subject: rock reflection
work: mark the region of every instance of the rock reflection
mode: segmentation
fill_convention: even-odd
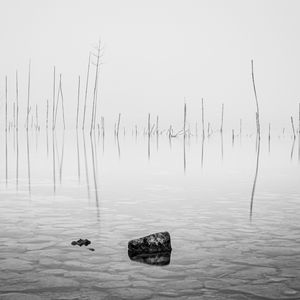
[[[146,264],[151,265],[163,266],[168,265],[170,264],[171,256],[171,252],[166,252],[150,254],[142,254],[136,255],[129,251],[128,250],[128,255],[130,259],[131,260],[137,262]]]

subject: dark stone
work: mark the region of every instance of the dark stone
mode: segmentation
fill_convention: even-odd
[[[88,248],[88,250],[92,251],[96,251],[95,250],[94,248]]]
[[[131,256],[134,256],[140,254],[147,254],[163,252],[169,252],[172,250],[171,245],[170,234],[167,232],[161,232],[153,234],[140,238],[129,241],[128,246],[128,250],[131,254]]]
[[[164,266],[169,264],[170,262],[171,255],[171,251],[169,252],[164,252],[148,254],[143,254],[133,255],[132,252],[128,251],[128,255],[131,260],[136,262],[143,263],[151,265]]]
[[[87,246],[92,243],[87,239],[80,239],[77,241],[72,241],[72,243],[70,243],[74,246],[77,245],[81,247],[81,246],[85,245],[83,246]]]

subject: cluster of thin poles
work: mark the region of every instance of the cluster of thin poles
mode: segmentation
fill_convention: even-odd
[[[95,65],[95,71],[92,98],[92,105],[90,129],[90,135],[96,128],[96,124],[98,100],[100,61],[102,54],[101,41],[100,41],[96,48],[96,53],[89,53],[86,76],[84,91],[84,95],[82,113],[82,124],[80,125],[80,108],[82,84],[81,76],[78,76],[77,95],[76,126],[77,131],[81,125],[83,131],[86,127],[88,92],[90,84],[91,69],[91,65]],[[63,129],[66,128],[62,74],[59,74],[58,84],[57,81],[56,67],[54,65],[53,72],[52,112],[52,130],[56,129],[57,125],[59,106],[61,107],[61,113],[62,117]],[[184,139],[193,134],[187,123],[187,105],[184,100],[183,128],[175,133],[172,125],[166,130],[159,131],[158,123],[159,121],[159,116],[156,117],[156,122],[151,125],[151,115],[148,113],[147,128],[144,128],[144,134],[149,137],[154,134],[158,135],[165,132],[169,138],[174,138],[183,135]],[[15,102],[13,102],[13,122],[8,122],[8,79],[6,75],[5,79],[5,132],[12,127],[19,129],[19,86],[18,73],[16,70],[15,83]],[[34,113],[30,104],[31,86],[31,62],[29,61],[28,69],[27,92],[27,99],[25,127],[28,132],[29,126],[30,115],[31,117],[31,127],[33,127],[34,119]],[[251,72],[256,108],[256,129],[258,140],[261,136],[260,113],[254,74],[254,63],[251,59]],[[209,137],[213,132],[210,122],[207,122],[207,131],[205,127],[204,108],[204,100],[202,97],[201,105],[202,138]],[[117,121],[114,126],[114,135],[119,138],[121,118],[121,113],[119,113]],[[101,115],[101,122],[97,124],[98,132],[104,136],[105,132],[104,121],[104,117]],[[40,130],[38,109],[38,104],[35,107],[35,126],[36,130]],[[219,131],[223,134],[224,114],[224,103],[222,103],[221,112],[221,123]],[[49,124],[49,101],[47,98],[46,107],[46,127],[48,130]],[[290,117],[293,138],[296,139],[296,131],[293,116]],[[269,122],[268,131],[268,138],[270,141],[271,135],[271,125]],[[242,135],[242,119],[240,119],[239,135]],[[138,135],[138,128],[136,124],[132,134]],[[198,136],[198,124],[196,121],[195,131],[195,135]],[[299,124],[298,133],[300,133],[300,102],[299,105]],[[232,139],[234,142],[235,132],[232,128]],[[92,63],[92,58],[96,58],[96,63]]]

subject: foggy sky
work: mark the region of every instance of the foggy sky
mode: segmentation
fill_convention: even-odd
[[[251,79],[250,59],[254,59],[256,85],[261,109],[261,119],[264,128],[270,122],[277,128],[286,127],[290,131],[290,115],[298,120],[298,104],[300,100],[300,42],[300,1],[268,1],[264,0],[252,1],[231,0],[183,1],[93,0],[81,1],[1,0],[0,5],[0,35],[1,39],[0,74],[0,124],[3,128],[4,110],[4,82],[7,74],[9,85],[9,113],[12,113],[12,104],[15,99],[15,73],[18,69],[20,80],[20,118],[24,120],[26,101],[27,69],[30,58],[32,76],[30,101],[32,106],[39,105],[40,119],[45,120],[47,98],[52,104],[52,89],[53,65],[62,74],[68,127],[73,127],[75,123],[77,84],[79,74],[85,83],[88,55],[101,37],[104,48],[103,62],[100,73],[99,105],[98,117],[103,114],[111,125],[117,118],[118,112],[122,113],[122,124],[129,126],[146,123],[148,112],[155,117],[158,113],[163,127],[171,123],[180,126],[182,119],[184,98],[188,108],[188,119],[192,127],[196,121],[201,122],[201,97],[205,100],[206,118],[215,130],[219,128],[221,116],[221,104],[225,103],[225,129],[238,128],[240,117],[248,130],[255,132],[255,105]],[[91,108],[92,93],[90,89],[88,109]]]

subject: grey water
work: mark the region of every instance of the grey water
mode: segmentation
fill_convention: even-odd
[[[300,299],[300,143],[287,135],[274,135],[269,142],[265,137],[258,142],[254,136],[238,136],[232,141],[230,133],[214,134],[210,138],[189,137],[184,141],[182,137],[170,139],[166,136],[152,137],[128,134],[117,139],[110,133],[104,138],[96,133],[91,136],[80,132],[20,131],[1,132],[0,162],[0,299],[256,299]],[[130,259],[127,252],[127,245],[129,240],[160,231],[167,231],[171,234],[172,251],[168,264],[160,265]],[[71,241],[86,237],[95,251],[91,251],[84,247],[72,246]]]

